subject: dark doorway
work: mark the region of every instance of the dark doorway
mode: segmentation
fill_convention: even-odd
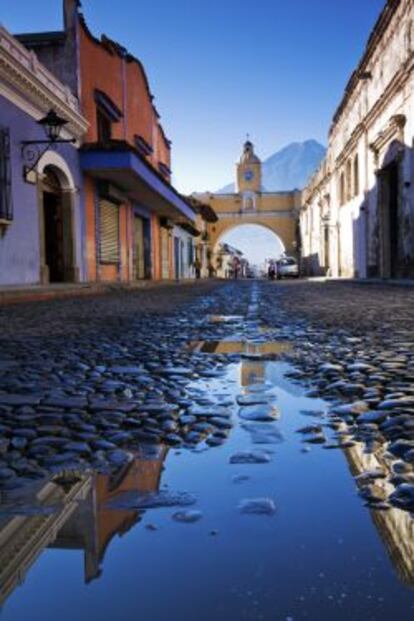
[[[324,261],[325,275],[328,275],[330,271],[330,236],[329,227],[325,226],[324,229]]]
[[[397,276],[399,264],[399,228],[398,207],[399,199],[398,201],[399,178],[398,165],[396,164],[391,165],[388,173],[390,190],[389,195],[389,233],[390,255],[390,267],[391,277]]]
[[[175,274],[175,278],[178,279],[180,278],[180,270],[181,272],[180,265],[180,239],[176,237],[174,237],[174,252]]]
[[[145,279],[151,279],[152,275],[151,245],[151,224],[149,219],[144,219],[143,225],[144,233],[144,253],[145,275]]]
[[[135,216],[134,221],[135,245],[135,267],[136,279],[140,280],[145,278],[145,256],[144,233],[144,223],[142,218]]]
[[[399,215],[398,211],[399,201],[399,167],[398,162],[394,162],[384,168],[381,174],[381,224],[382,276],[392,278],[399,275]]]
[[[43,201],[44,223],[45,263],[47,265],[49,274],[49,282],[63,282],[65,274],[64,255],[64,232],[63,215],[62,194],[59,181],[56,175],[48,167],[45,171],[45,175],[43,183]]]

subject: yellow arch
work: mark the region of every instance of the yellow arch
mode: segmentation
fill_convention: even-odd
[[[208,226],[209,240],[211,248],[215,248],[220,239],[227,233],[238,226],[247,225],[255,225],[260,226],[270,231],[278,237],[284,247],[285,251],[289,253],[294,253],[296,249],[296,221],[291,217],[270,217],[256,213],[249,216],[243,213],[243,217],[239,217],[235,214],[226,218],[221,217],[217,222]]]
[[[270,226],[261,222],[246,222],[237,222],[230,224],[227,228],[223,230],[217,238],[214,244],[212,244],[213,251],[217,251],[217,245],[222,241],[223,237],[233,230],[240,227],[249,226],[257,226],[271,232],[277,239],[280,243],[282,248],[282,252],[286,250],[286,246],[283,240],[277,232]]]

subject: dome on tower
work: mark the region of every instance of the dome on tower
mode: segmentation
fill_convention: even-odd
[[[258,163],[260,163],[260,159],[258,158],[254,152],[254,147],[253,143],[249,140],[248,140],[244,143],[243,152],[240,161],[241,164]]]

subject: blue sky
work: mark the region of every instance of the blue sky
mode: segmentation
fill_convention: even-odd
[[[165,130],[173,142],[174,182],[182,192],[214,190],[233,180],[235,164],[247,131],[255,143],[258,154],[264,159],[291,141],[314,138],[325,144],[330,120],[349,77],[362,52],[371,28],[384,4],[384,0],[224,0],[159,0],[155,1],[117,0],[115,12],[113,0],[83,0],[83,11],[94,34],[105,33],[121,42],[144,62]],[[0,21],[12,32],[53,30],[61,28],[61,0],[37,0],[33,11],[33,0],[1,0]]]
[[[227,243],[241,250],[248,259],[251,265],[255,265],[261,268],[265,269],[265,261],[271,259],[279,259],[284,250],[283,245],[273,232],[262,226],[246,224],[235,227],[227,233],[218,241]]]
[[[145,66],[165,131],[173,143],[173,182],[181,192],[216,190],[234,180],[235,164],[240,155],[246,133],[250,134],[259,156],[264,159],[290,142],[313,138],[325,145],[331,118],[342,96],[346,84],[362,53],[370,32],[386,0],[210,0],[204,3],[197,0],[116,0],[82,0],[83,11],[92,32],[97,36],[104,33],[125,45]],[[36,11],[31,0],[0,0],[0,21],[12,32],[18,32],[61,29],[62,21],[62,0],[36,0]],[[241,227],[233,230],[221,240],[241,248],[252,262],[261,263],[265,258],[280,255],[280,245],[274,235],[258,227]]]

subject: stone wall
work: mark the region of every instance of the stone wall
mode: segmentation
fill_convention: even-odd
[[[331,125],[326,159],[303,192],[300,222],[303,259],[310,273],[323,273],[336,277],[370,276],[395,277],[414,276],[414,191],[412,186],[414,159],[412,154],[414,131],[414,4],[409,0],[394,0],[387,3],[369,39],[365,53],[351,78]]]

